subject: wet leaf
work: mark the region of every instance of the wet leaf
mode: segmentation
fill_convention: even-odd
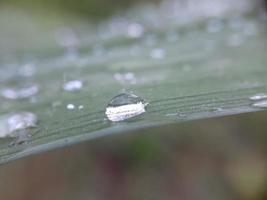
[[[60,20],[43,26],[39,26],[45,19],[41,17],[30,18],[22,14],[13,21],[23,27],[21,35],[17,35],[17,28],[1,29],[0,36],[1,41],[0,54],[0,76],[1,90],[34,83],[38,85],[38,93],[34,93],[23,98],[17,98],[9,99],[2,95],[0,109],[1,115],[5,116],[11,113],[24,111],[35,113],[38,117],[37,131],[26,142],[11,146],[13,138],[4,138],[0,140],[0,159],[1,163],[56,148],[107,135],[125,132],[129,130],[199,119],[229,115],[262,110],[264,108],[251,106],[257,102],[250,97],[267,92],[267,76],[266,38],[265,21],[257,15],[253,17],[242,15],[238,17],[224,14],[212,19],[202,17],[198,20],[189,20],[181,24],[177,17],[171,20],[167,17],[162,19],[161,15],[153,8],[147,8],[146,13],[152,12],[152,19],[138,16],[135,12],[129,14],[127,19],[116,18],[96,25],[74,21],[68,28]],[[120,122],[110,122],[105,115],[105,111],[111,99],[122,93],[132,93],[148,102],[144,112],[140,112],[133,117]],[[9,27],[10,21],[8,12],[3,12],[0,22],[1,27]],[[80,84],[71,87],[70,91],[63,88],[74,80]],[[34,20],[29,24],[29,19]]]

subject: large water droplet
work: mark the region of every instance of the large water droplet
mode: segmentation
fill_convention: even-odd
[[[258,101],[252,104],[252,106],[260,108],[267,108],[267,100],[261,100],[263,101]]]
[[[111,100],[108,105],[107,105],[105,114],[110,121],[116,122],[125,120],[139,115],[145,112],[145,108],[148,104],[141,98],[134,94],[122,93],[123,94],[118,95]]]
[[[265,93],[261,93],[254,95],[248,98],[251,100],[255,101],[265,99],[267,99],[267,94]]]
[[[27,86],[21,87],[15,87],[5,88],[1,90],[1,95],[6,98],[9,99],[15,100],[18,99],[22,99],[31,97],[35,95],[39,92],[39,86],[35,84],[32,84]]]
[[[20,112],[12,115],[8,115],[2,116],[0,118],[0,137],[19,137],[24,134],[26,132],[21,130],[27,130],[25,129],[37,127],[37,125],[38,119],[36,115],[30,112]]]
[[[83,85],[83,82],[79,80],[73,80],[68,82],[67,82],[63,85],[63,89],[66,91],[77,91],[81,89],[82,89]]]

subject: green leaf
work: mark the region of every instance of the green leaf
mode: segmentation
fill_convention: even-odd
[[[0,50],[0,76],[1,88],[9,87],[20,76],[18,71],[19,67],[29,63],[36,66],[36,73],[32,76],[24,79],[37,83],[40,87],[40,91],[36,96],[36,101],[24,100],[8,100],[1,97],[0,115],[23,111],[29,111],[35,113],[39,119],[38,130],[28,142],[10,147],[11,139],[0,139],[0,164],[9,161],[48,150],[107,135],[125,132],[130,130],[186,121],[256,111],[261,109],[252,106],[252,102],[249,97],[258,93],[267,93],[267,79],[266,32],[263,21],[256,17],[228,18],[220,15],[222,28],[216,33],[207,31],[207,24],[212,22],[203,17],[199,20],[182,24],[164,19],[157,25],[152,25],[142,17],[133,18],[144,27],[144,33],[139,37],[133,38],[126,34],[128,22],[113,33],[108,27],[113,20],[96,25],[73,21],[72,26],[80,41],[78,57],[67,56],[63,47],[57,44],[52,31],[56,27],[64,25],[60,20],[47,25],[43,17],[36,17],[35,25],[30,25],[29,21],[34,19],[27,17],[10,19],[9,15],[6,11],[1,18],[1,27],[8,27],[0,33],[2,44]],[[132,92],[145,99],[149,104],[143,114],[134,118],[118,123],[109,122],[105,116],[105,109],[110,99],[124,91]],[[84,87],[79,92],[67,92],[62,89],[63,81],[77,79],[84,81]],[[135,81],[118,82],[113,76],[117,73],[130,73],[134,73]],[[8,28],[10,20],[24,28],[23,33],[19,33],[17,29]],[[69,104],[74,104],[77,109],[69,110],[65,107]],[[78,105],[83,105],[84,109],[78,110]],[[147,12],[157,13],[149,8]],[[129,15],[139,16],[134,12]],[[36,22],[43,22],[43,27]],[[121,27],[112,24],[116,29]],[[64,33],[60,32],[60,36],[64,37]]]

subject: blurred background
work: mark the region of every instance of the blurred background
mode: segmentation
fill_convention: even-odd
[[[70,147],[41,154],[0,166],[0,189],[1,199],[15,200],[16,199],[38,200],[58,199],[56,200],[87,199],[111,200],[156,199],[211,200],[215,199],[224,200],[267,200],[267,129],[266,124],[267,112],[258,112],[214,119],[203,120],[151,129],[146,129],[135,132],[126,133],[102,138]]]
[[[158,199],[207,200],[211,199],[222,200],[267,200],[267,128],[266,124],[267,112],[258,112],[214,119],[203,120],[149,129],[102,138],[70,147],[41,154],[0,166],[0,199],[7,200],[52,200],[88,199],[105,200]],[[122,16],[127,18],[140,12],[146,20],[147,26],[161,26],[160,19],[169,17],[182,23],[187,23],[207,18],[224,16],[229,12],[233,15],[255,15],[262,14],[266,8],[266,1],[262,0],[181,0],[171,1],[149,0],[11,0],[0,0],[0,57],[4,60],[12,59],[11,52],[26,51],[30,47],[38,50],[39,46],[51,48],[57,46],[56,42],[57,32],[65,27],[75,30],[81,40],[98,31],[90,28],[84,32],[80,31],[83,24],[87,24],[87,27],[96,27],[91,24],[101,23],[105,25]],[[107,34],[118,34],[123,30],[114,30],[110,27]],[[157,20],[150,20],[150,16],[157,16]],[[172,13],[175,8],[176,13]]]

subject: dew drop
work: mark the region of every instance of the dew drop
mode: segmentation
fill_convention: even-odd
[[[30,112],[20,112],[10,115],[0,116],[0,137],[21,137],[19,136],[23,133],[25,133],[26,132],[21,130],[27,130],[25,129],[37,127],[37,125],[38,119],[36,115]]]
[[[155,48],[157,49],[153,49],[150,53],[150,56],[154,59],[163,59],[165,56],[165,50],[161,48]]]
[[[66,91],[72,91],[70,92],[75,91],[81,90],[83,86],[83,82],[79,80],[73,80],[68,82],[67,82],[63,85],[63,89]]]
[[[83,105],[79,105],[78,108],[80,110],[84,109],[84,106]]]
[[[253,107],[263,108],[267,108],[267,100],[261,100],[263,101],[259,101],[252,104]]]
[[[1,95],[5,98],[14,100],[19,99],[23,99],[31,97],[35,95],[39,92],[39,86],[35,84],[30,85],[25,87],[15,87],[5,88],[1,90]]]
[[[73,104],[69,104],[66,106],[68,110],[74,110],[75,109],[75,105]]]
[[[145,108],[148,104],[141,98],[134,94],[123,93],[114,97],[109,103],[106,108],[105,114],[109,120],[114,122],[123,121],[130,118],[137,116],[145,112]]]
[[[248,98],[251,100],[256,101],[264,99],[267,99],[267,94],[265,93],[261,93],[254,95]]]

